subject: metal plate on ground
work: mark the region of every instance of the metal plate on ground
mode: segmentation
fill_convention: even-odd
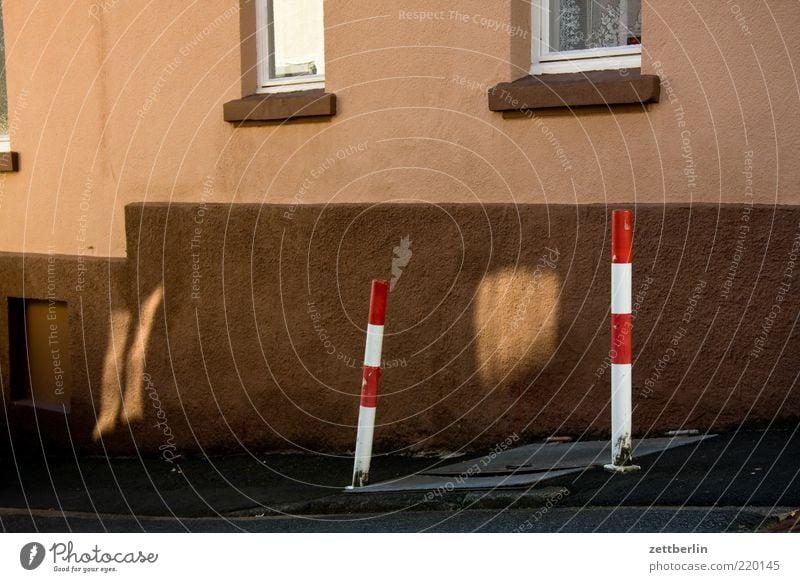
[[[354,489],[348,489],[347,492],[372,493],[382,493],[412,491],[434,491],[447,492],[455,490],[471,490],[521,487],[530,485],[538,481],[572,473],[582,470],[579,468],[535,473],[513,474],[498,476],[474,476],[470,477],[429,475],[417,474],[391,481],[383,482]]]
[[[592,466],[601,466],[610,460],[610,445],[608,441],[586,441],[582,442],[552,444],[542,443],[524,446],[452,464],[425,472],[349,490],[349,492],[376,493],[411,491],[445,491],[524,487],[548,479],[578,472]],[[633,440],[633,458],[637,459],[676,447],[693,444],[716,435],[679,437]]]
[[[523,472],[548,471],[572,468],[581,468],[608,463],[610,459],[610,441],[581,441],[570,443],[539,443],[506,450],[496,454],[468,460],[423,472],[428,475],[459,475],[479,467],[479,474],[506,474]],[[705,436],[697,436],[639,439],[633,439],[633,457],[638,458],[679,446],[695,443],[709,437]]]

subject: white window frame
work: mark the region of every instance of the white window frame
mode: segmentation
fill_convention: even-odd
[[[10,133],[11,129],[10,124],[10,104],[8,100],[8,80],[6,62],[1,62],[0,66],[6,68],[6,105],[7,109],[6,113],[7,117],[7,121],[9,125],[8,129],[9,133],[0,134],[0,153],[6,153],[11,152],[11,138]],[[0,5],[0,26],[5,26],[5,24],[2,20],[4,16]],[[3,27],[3,36],[2,34],[3,42],[5,39],[5,31]],[[5,47],[3,47],[3,53],[5,56]]]
[[[270,78],[269,63],[269,45],[268,0],[256,0],[256,27],[257,61],[258,93],[265,93],[284,92],[324,88],[324,75],[307,75],[283,79],[276,79]]]
[[[532,44],[531,75],[583,72],[587,71],[634,68],[641,68],[641,45],[576,50],[553,52],[549,50],[550,15],[549,0],[532,0]]]

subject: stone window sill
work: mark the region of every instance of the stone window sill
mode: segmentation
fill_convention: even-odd
[[[500,112],[522,112],[543,109],[642,104],[658,102],[660,93],[660,78],[656,75],[642,75],[639,69],[614,70],[528,76],[513,82],[497,84],[488,91],[489,110]]]
[[[7,172],[17,172],[19,169],[19,157],[18,152],[0,152],[0,172],[4,173]]]
[[[231,123],[246,124],[282,121],[318,117],[330,117],[336,115],[336,95],[331,93],[325,93],[324,89],[316,89],[299,91],[263,94],[258,94],[227,102],[223,105],[224,120]]]

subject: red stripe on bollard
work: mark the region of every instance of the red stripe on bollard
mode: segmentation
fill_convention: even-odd
[[[371,408],[376,408],[377,404],[378,391],[381,369],[380,367],[364,366],[362,376],[361,406]]]
[[[633,214],[631,210],[613,210],[612,215],[612,263],[628,263],[632,262]]]
[[[368,323],[372,325],[385,325],[385,319],[387,296],[389,285],[388,281],[384,280],[373,280],[372,283]]]

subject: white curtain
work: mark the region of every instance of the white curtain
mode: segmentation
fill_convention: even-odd
[[[550,46],[556,51],[577,50],[604,47],[624,46],[633,43],[637,43],[641,33],[641,0],[550,0]]]

